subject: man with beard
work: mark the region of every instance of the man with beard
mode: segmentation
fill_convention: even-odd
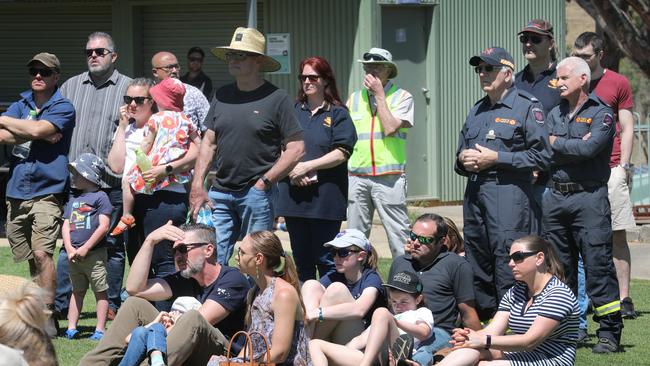
[[[246,295],[249,289],[249,284],[243,275],[236,269],[217,263],[216,259],[215,234],[213,227],[201,224],[187,224],[177,228],[170,222],[149,234],[134,260],[126,285],[127,290],[131,296],[126,300],[111,326],[97,346],[80,360],[80,365],[104,365],[115,364],[122,358],[126,344],[125,338],[137,326],[151,323],[160,313],[149,301],[173,300],[181,296],[193,296],[203,304],[198,310],[190,310],[181,316],[167,336],[167,359],[169,364],[200,364],[205,365],[212,354],[225,354],[230,337],[236,332],[244,328],[243,322],[246,309]],[[173,241],[174,260],[179,271],[163,278],[147,278],[155,245],[165,240]],[[236,354],[240,351],[240,345],[235,345],[231,351]]]

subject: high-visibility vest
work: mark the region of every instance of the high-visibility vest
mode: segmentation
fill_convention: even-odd
[[[370,106],[368,94],[366,89],[352,93],[348,101],[348,106],[350,114],[357,132],[358,140],[354,147],[353,153],[348,162],[348,170],[350,174],[374,176],[390,174],[400,174],[405,171],[406,161],[406,150],[407,128],[400,128],[393,136],[386,136],[378,115],[373,115]],[[386,102],[390,111],[395,110],[402,99],[408,92],[398,87],[393,84],[386,93]]]

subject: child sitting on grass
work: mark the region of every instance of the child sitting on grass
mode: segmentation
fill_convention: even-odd
[[[72,193],[64,211],[64,220],[62,230],[63,243],[70,263],[69,274],[73,289],[73,293],[68,314],[68,328],[66,332],[66,338],[71,339],[78,337],[79,332],[76,328],[86,292],[90,284],[95,295],[97,302],[96,308],[97,320],[96,330],[88,339],[97,340],[103,338],[108,308],[107,281],[105,237],[109,229],[110,218],[113,208],[106,193],[101,190],[101,177],[104,173],[105,166],[101,159],[92,154],[84,153],[68,166],[72,176],[72,185],[79,193]]]
[[[309,346],[311,358],[314,366],[325,366],[330,363],[343,366],[370,366],[375,364],[379,355],[381,365],[385,366],[389,365],[388,356],[389,351],[396,365],[419,364],[423,366],[427,366],[432,355],[427,355],[426,349],[418,352],[419,345],[433,337],[433,316],[431,311],[424,306],[421,283],[417,274],[407,271],[395,274],[385,286],[388,290],[388,301],[394,313],[390,313],[387,308],[379,308],[374,311],[370,327],[345,345],[341,345],[317,339],[311,340]],[[415,361],[406,362],[410,358]]]
[[[156,318],[148,325],[135,328],[126,338],[128,346],[124,356],[118,366],[135,366],[139,365],[149,356],[151,366],[164,366],[167,352],[166,337],[180,316],[187,311],[200,308],[201,304],[196,298],[184,296],[176,299],[172,305],[170,312],[160,312]]]
[[[135,193],[150,194],[174,184],[183,184],[191,181],[192,175],[191,169],[179,172],[174,171],[171,163],[183,157],[187,152],[192,141],[200,146],[200,137],[197,128],[183,112],[185,88],[182,82],[173,78],[168,78],[148,90],[160,112],[153,114],[144,127],[143,139],[136,151],[136,160],[131,169],[123,177],[122,183],[123,201],[123,215],[118,224],[111,233],[113,237],[121,234],[135,225],[135,218],[132,214],[135,202]]]

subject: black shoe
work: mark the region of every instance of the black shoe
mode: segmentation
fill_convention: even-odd
[[[401,334],[395,341],[391,347],[390,350],[395,361],[397,364],[400,360],[409,359],[412,355],[414,344],[414,339],[412,335],[406,334]]]
[[[601,337],[596,345],[592,348],[592,352],[596,354],[606,354],[620,352],[621,350],[618,344],[614,341],[608,338]]]
[[[627,297],[621,300],[621,314],[624,319],[635,319],[638,315],[634,309],[634,305],[631,298]]]
[[[589,335],[585,329],[579,329],[578,332],[577,345],[578,347],[582,347],[586,346],[586,343],[590,340],[590,336]]]

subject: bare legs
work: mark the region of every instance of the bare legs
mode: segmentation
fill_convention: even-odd
[[[620,300],[629,297],[630,269],[631,267],[631,258],[625,230],[617,230],[613,232],[613,246],[612,250],[614,263],[616,270],[617,278],[619,285]]]

